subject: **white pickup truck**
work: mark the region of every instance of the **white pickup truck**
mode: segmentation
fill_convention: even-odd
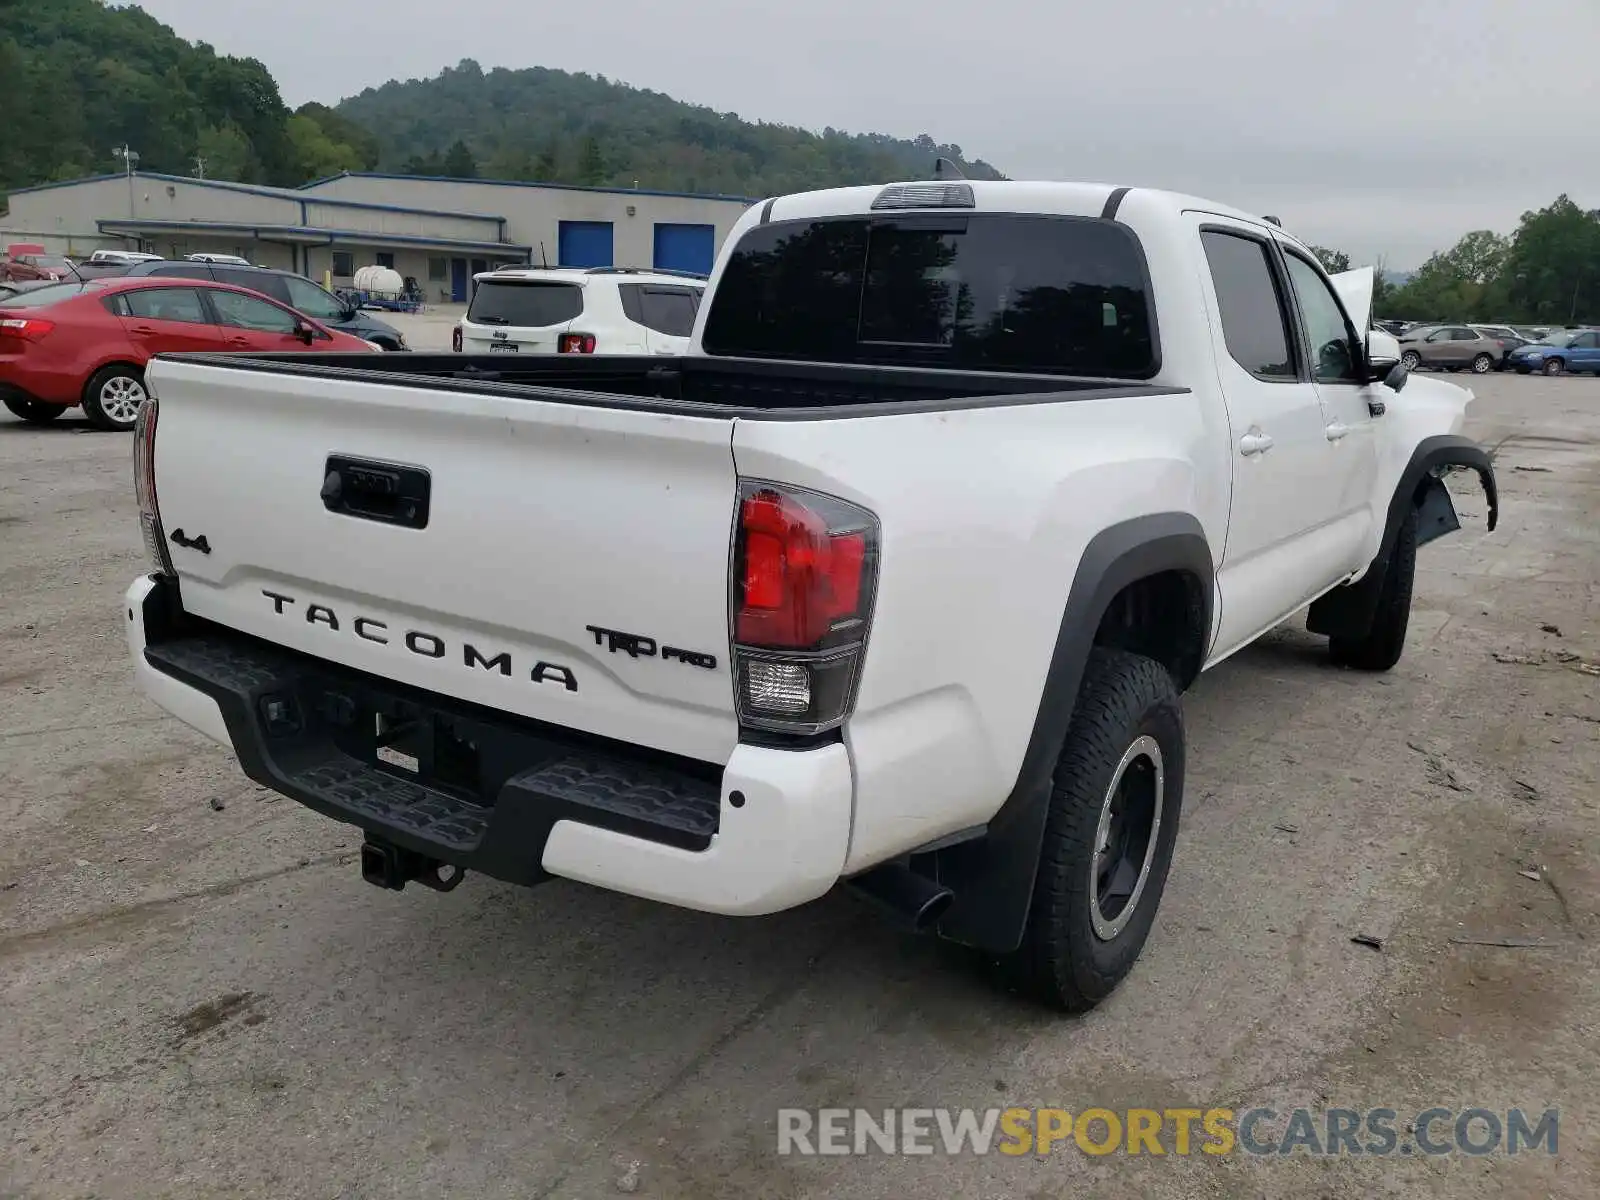
[[[1470,392],[1436,379],[1406,378],[1393,338],[1367,331],[1371,273],[1330,281],[1307,248],[1268,219],[1163,191],[1055,183],[943,182],[846,188],[775,198],[751,208],[727,239],[685,358],[180,354],[154,362],[134,454],[142,524],[154,569],[127,592],[129,640],[141,690],[180,719],[232,748],[250,777],[365,833],[362,874],[377,885],[452,888],[468,870],[527,885],[554,875],[717,914],[770,914],[850,883],[911,925],[984,951],[1046,1003],[1079,1010],[1104,998],[1132,966],[1152,926],[1179,823],[1186,755],[1180,697],[1200,673],[1302,609],[1341,664],[1382,671],[1401,657],[1417,546],[1459,526],[1443,475],[1463,467],[1481,476],[1492,529],[1498,501],[1490,458],[1460,433]]]

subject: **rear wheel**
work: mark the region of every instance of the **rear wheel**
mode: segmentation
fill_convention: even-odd
[[[1330,656],[1336,664],[1369,671],[1387,671],[1401,658],[1407,632],[1413,592],[1418,531],[1418,513],[1414,505],[1404,516],[1381,587],[1372,625],[1361,638],[1332,637],[1329,644]]]
[[[1543,373],[1548,376],[1558,376],[1562,374],[1565,368],[1563,360],[1559,358],[1548,358],[1543,365]]]
[[[1004,965],[1023,990],[1052,1007],[1083,1012],[1104,999],[1131,970],[1150,932],[1168,873],[1181,807],[1184,766],[1184,738],[1180,696],[1169,672],[1153,660],[1123,651],[1099,649],[1092,652],[1054,777],[1035,890],[1022,944]]]
[[[84,409],[91,423],[102,429],[114,431],[131,430],[147,396],[142,374],[138,368],[128,364],[114,364],[104,368],[93,376],[85,390]]]
[[[13,414],[24,421],[34,424],[47,424],[59,418],[66,410],[64,406],[45,403],[37,400],[8,396],[3,401],[6,408]]]
[[[1481,353],[1474,358],[1471,365],[1473,373],[1482,374],[1488,373],[1494,367],[1494,360],[1492,356],[1486,353]]]

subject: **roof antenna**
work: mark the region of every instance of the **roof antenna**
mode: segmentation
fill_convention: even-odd
[[[940,180],[962,180],[966,178],[959,168],[951,159],[942,156],[936,158],[934,166],[934,178]]]
[[[1282,224],[1281,220],[1276,215],[1265,215],[1263,218],[1266,222],[1281,228]]]

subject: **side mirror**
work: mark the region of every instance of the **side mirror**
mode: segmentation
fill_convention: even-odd
[[[294,336],[309,346],[313,343],[317,335],[315,329],[307,322],[303,320],[297,320],[294,332]]]
[[[1366,336],[1366,361],[1369,380],[1381,380],[1384,385],[1397,392],[1403,388],[1409,374],[1402,361],[1398,339],[1380,330],[1372,330]]]

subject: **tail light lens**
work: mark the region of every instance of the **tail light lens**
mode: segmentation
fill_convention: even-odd
[[[0,318],[0,335],[36,343],[55,329],[55,322],[38,318]]]
[[[453,328],[452,337],[452,351],[460,354],[463,350],[463,331],[460,325]]]
[[[856,505],[819,493],[758,481],[745,481],[740,486],[733,556],[733,643],[739,717],[744,726],[809,735],[839,726],[850,714],[875,596],[879,539],[876,517]]]
[[[139,409],[134,428],[134,477],[142,535],[148,557],[157,573],[175,575],[160,518],[156,489],[154,455],[159,403],[152,392]]]
[[[567,333],[561,335],[558,341],[558,352],[588,354],[594,353],[596,346],[596,340],[594,334],[578,333]]]

